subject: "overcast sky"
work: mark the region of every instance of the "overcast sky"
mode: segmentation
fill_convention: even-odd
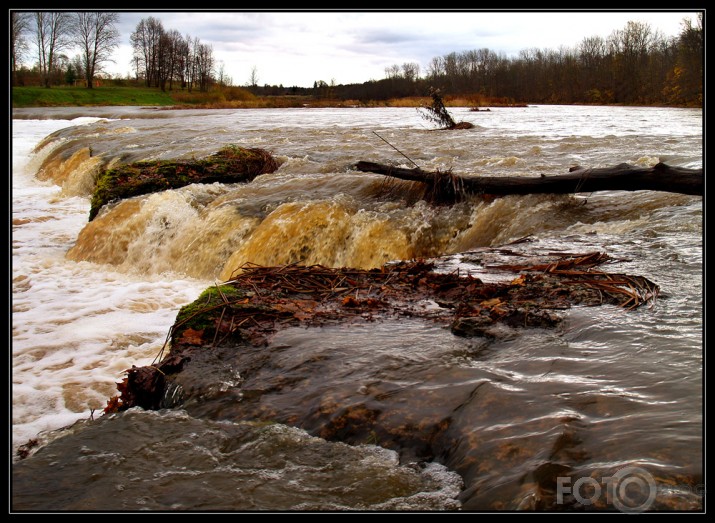
[[[212,45],[217,64],[222,62],[226,72],[236,86],[248,83],[252,69],[256,68],[259,84],[311,87],[316,79],[338,84],[357,83],[384,78],[386,67],[407,62],[418,62],[423,75],[432,58],[454,52],[485,48],[511,57],[526,48],[557,49],[561,46],[574,48],[586,37],[598,35],[606,38],[615,30],[624,28],[628,21],[641,21],[669,36],[679,35],[683,18],[697,18],[694,12],[673,11],[487,12],[478,11],[440,12],[399,11],[387,12],[326,12],[156,11],[120,11],[120,30],[122,43],[116,53],[116,64],[107,64],[107,71],[125,76],[132,71],[129,37],[141,19],[153,16],[161,20],[165,29],[176,29],[184,35],[199,37],[202,43]]]

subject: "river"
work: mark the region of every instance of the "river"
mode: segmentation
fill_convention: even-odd
[[[702,506],[703,452],[703,198],[646,191],[474,198],[450,207],[428,205],[411,189],[350,168],[360,159],[411,166],[471,175],[537,176],[564,173],[572,166],[599,167],[621,164],[703,167],[703,115],[700,109],[547,106],[476,111],[454,107],[454,118],[476,124],[467,131],[434,131],[414,108],[370,108],[218,110],[165,110],[133,107],[21,109],[12,111],[12,450],[14,457],[13,501],[19,509],[117,510],[499,510],[553,508],[554,477],[595,477],[627,467],[640,467],[658,482],[655,507],[695,510]],[[611,306],[570,309],[558,330],[531,329],[496,340],[465,339],[417,320],[317,329],[286,329],[270,342],[275,360],[249,377],[230,370],[249,364],[227,353],[195,379],[195,400],[158,413],[133,410],[107,418],[99,415],[127,368],[150,364],[160,351],[179,308],[247,261],[267,265],[297,263],[373,268],[391,260],[446,256],[449,263],[469,265],[466,254],[528,237],[530,250],[604,251],[619,261],[608,269],[646,276],[662,288],[657,304],[628,312]],[[90,189],[99,167],[116,162],[206,156],[227,144],[266,148],[281,162],[279,169],[243,185],[194,185],[109,205],[88,225]],[[409,411],[415,420],[451,419],[451,433],[443,435],[440,451],[418,457],[377,438],[353,446],[323,438],[309,420],[321,401],[355,402],[367,396],[382,412]],[[241,394],[269,388],[279,375],[291,381],[270,404],[278,419],[243,419],[234,406]],[[32,439],[39,441],[26,460],[17,459],[17,449]]]

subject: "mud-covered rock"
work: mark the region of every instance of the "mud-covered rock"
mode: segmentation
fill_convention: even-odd
[[[246,148],[230,145],[205,158],[187,161],[178,161],[166,160],[137,162],[102,171],[97,178],[89,215],[89,221],[93,220],[104,205],[114,201],[144,194],[178,188],[195,183],[228,183],[249,182],[259,175],[274,172],[279,166],[274,157],[267,151],[257,148]]]

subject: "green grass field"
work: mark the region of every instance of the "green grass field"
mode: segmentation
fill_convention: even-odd
[[[92,89],[87,89],[83,87],[53,87],[49,89],[41,87],[13,87],[12,92],[12,104],[13,108],[30,107],[75,106],[116,106],[125,105],[148,106],[161,106],[174,105],[178,103],[167,93],[155,88],[129,87],[96,87]]]

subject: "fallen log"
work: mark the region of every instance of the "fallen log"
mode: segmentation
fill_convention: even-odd
[[[640,167],[623,163],[613,167],[597,168],[573,167],[568,174],[536,177],[510,177],[464,176],[455,175],[451,171],[441,172],[425,171],[419,168],[409,169],[371,162],[361,161],[354,166],[358,171],[375,173],[407,181],[422,182],[428,185],[428,193],[433,201],[445,202],[456,201],[469,194],[509,195],[514,194],[567,194],[614,190],[635,191],[642,190],[661,191],[692,195],[704,195],[704,180],[703,169],[693,169],[669,166],[661,162],[652,167]]]

